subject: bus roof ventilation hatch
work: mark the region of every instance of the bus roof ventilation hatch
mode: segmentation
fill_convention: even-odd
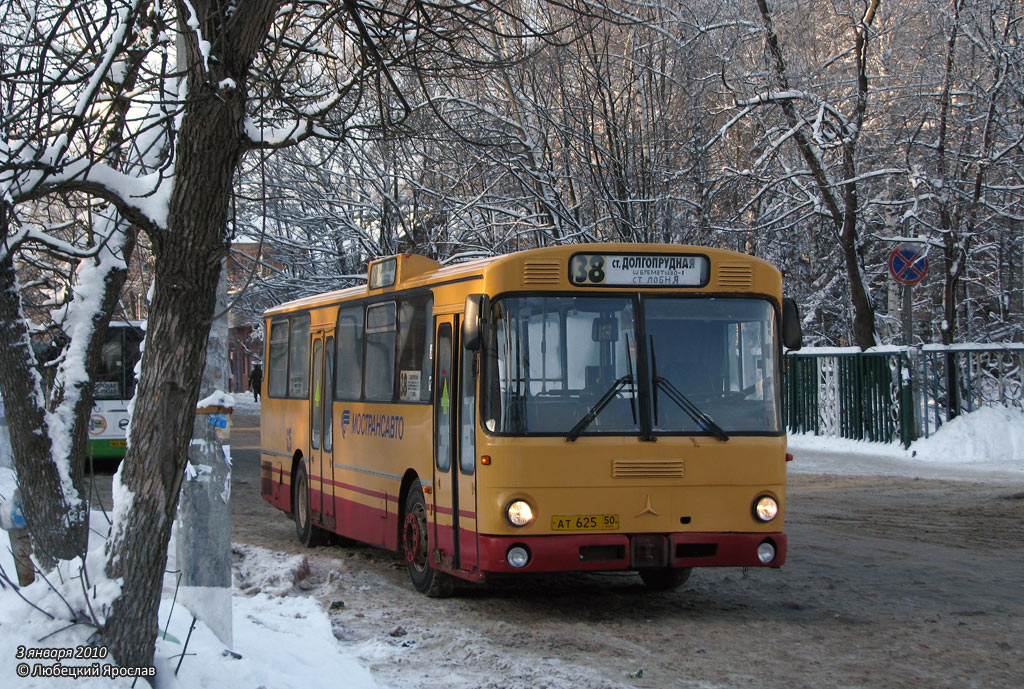
[[[734,263],[720,262],[717,266],[716,284],[721,288],[730,288],[734,289],[749,288],[753,286],[753,267],[751,263]]]
[[[522,286],[537,285],[555,285],[559,284],[561,273],[561,263],[557,260],[527,259],[522,262]]]

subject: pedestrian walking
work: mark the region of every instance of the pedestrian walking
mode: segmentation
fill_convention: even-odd
[[[249,384],[254,396],[254,401],[258,402],[261,391],[261,385],[263,378],[263,372],[261,366],[257,363],[252,370],[249,376]]]

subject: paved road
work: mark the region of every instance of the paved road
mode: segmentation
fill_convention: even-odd
[[[290,519],[259,498],[257,418],[238,417],[233,433],[234,481],[232,508],[233,540],[308,558],[312,572],[304,588],[327,603],[344,600],[344,609],[330,613],[339,638],[367,651],[367,662],[388,687],[503,687],[770,687],[969,687],[1007,689],[1024,688],[1024,486],[996,483],[987,484],[873,476],[790,475],[786,529],[790,539],[789,559],[782,570],[698,569],[684,589],[651,595],[633,575],[565,575],[461,588],[455,597],[437,602],[414,593],[398,556],[369,547],[304,549],[298,545]],[[409,635],[398,640],[390,635],[399,623]],[[643,679],[628,676],[643,668]]]
[[[331,546],[309,550],[298,545],[291,519],[259,498],[258,417],[244,414],[233,418],[232,541],[242,546],[235,561],[257,556],[246,546],[259,546],[309,564],[308,577],[290,593],[342,605],[330,613],[335,632],[390,687],[573,689],[577,687],[805,687],[1017,689],[1024,686],[1024,488],[1020,484],[956,482],[873,476],[790,475],[786,521],[791,551],[782,570],[697,570],[684,589],[652,595],[631,575],[564,575],[460,588],[452,599],[430,600],[413,591],[399,557],[376,548]],[[642,669],[643,678],[628,675]]]
[[[232,491],[231,512],[233,541],[248,542],[250,534],[266,531],[270,537],[278,536],[284,541],[293,535],[291,523],[283,513],[273,508],[259,497],[259,416],[244,415],[233,415],[231,432],[232,476]],[[110,461],[98,462],[93,482],[89,487],[90,498],[96,508],[107,509],[111,508],[111,483],[116,464]]]
[[[259,451],[259,417],[252,415],[236,415],[232,421],[231,453],[232,457],[232,492],[231,513],[233,542],[252,542],[251,534],[258,533],[267,539],[279,538],[284,542],[295,542],[293,524],[284,513],[272,507],[260,497]]]

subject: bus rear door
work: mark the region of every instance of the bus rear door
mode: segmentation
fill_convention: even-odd
[[[310,407],[310,472],[310,506],[312,521],[330,531],[335,529],[333,462],[333,376],[335,349],[333,337],[318,333],[312,336],[311,374],[312,396]]]
[[[471,368],[468,377],[462,373],[460,363],[463,359],[472,366],[472,355],[463,357],[458,342],[457,318],[453,316],[440,316],[435,319],[436,335],[434,402],[434,552],[434,563],[444,569],[472,572],[478,568],[476,510],[475,461],[475,436],[472,431],[475,388]],[[466,423],[470,428],[470,441],[466,440]]]

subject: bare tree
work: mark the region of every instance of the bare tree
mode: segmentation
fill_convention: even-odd
[[[807,332],[819,343],[872,345],[897,332],[886,259],[897,241],[917,241],[929,244],[932,274],[914,289],[920,338],[943,337],[939,327],[946,322],[955,341],[983,336],[1022,337],[1014,318],[1024,301],[1021,286],[1020,187],[1009,181],[1020,177],[1019,112],[1020,52],[1018,9],[988,0],[924,0],[907,5],[854,0],[828,4],[786,3],[726,2],[650,3],[613,0],[586,4],[586,13],[553,10],[545,41],[525,42],[498,36],[471,46],[470,55],[496,62],[495,70],[427,70],[407,101],[412,113],[397,126],[349,138],[344,147],[344,182],[317,188],[318,202],[303,202],[303,213],[329,202],[321,217],[347,238],[324,249],[311,234],[303,245],[336,263],[347,250],[357,266],[371,245],[382,252],[408,246],[445,260],[557,242],[623,240],[688,242],[748,251],[777,263],[805,307]],[[950,89],[943,91],[944,62],[953,9],[963,5],[959,42],[949,61]],[[974,189],[979,190],[967,247],[944,258],[946,240],[965,229]],[[941,101],[946,100],[945,175],[935,172]],[[307,198],[307,186],[299,174],[286,196]],[[943,297],[946,267],[955,269],[957,288]],[[988,131],[990,159],[978,167],[983,131]],[[942,230],[941,205],[958,230]],[[943,315],[952,303],[955,318]]]
[[[4,53],[6,115],[3,122],[2,211],[6,243],[2,308],[16,326],[5,330],[3,365],[34,370],[13,264],[15,251],[30,241],[57,244],[53,235],[34,230],[18,211],[29,201],[78,191],[115,206],[85,248],[59,247],[75,256],[123,269],[133,226],[147,233],[155,262],[146,341],[126,455],[115,481],[114,527],[107,545],[106,575],[124,582],[101,627],[104,640],[119,663],[126,666],[151,665],[166,549],[186,461],[218,278],[231,239],[230,208],[234,175],[247,151],[273,151],[314,137],[343,142],[359,132],[399,127],[411,112],[396,75],[404,68],[411,76],[432,69],[441,74],[478,62],[461,44],[502,26],[502,32],[541,35],[530,20],[511,16],[491,3],[302,3],[284,4],[270,0],[203,1],[150,5],[143,0],[117,0],[105,4],[36,2],[9,22],[18,50]],[[81,537],[64,540],[69,525],[82,530],[83,510],[71,472],[52,447],[31,447],[15,442],[19,481],[40,505],[54,504],[53,525],[34,515],[29,527],[55,558],[81,554]],[[2,380],[5,399],[39,390],[39,381],[26,372],[25,379]],[[12,417],[13,427],[42,428],[43,400],[36,394],[35,418]],[[27,462],[40,456],[46,473],[37,476]],[[88,370],[75,365],[76,380],[88,385]],[[91,323],[110,317],[98,308],[89,313]],[[70,437],[79,431],[54,432],[50,439]],[[375,119],[362,105],[376,105]]]
[[[92,404],[92,381],[108,321],[116,307],[135,239],[135,229],[111,208],[85,202],[67,185],[61,205],[44,200],[54,192],[53,179],[71,169],[84,169],[97,159],[113,170],[123,166],[127,153],[121,145],[127,126],[128,105],[124,95],[136,82],[142,54],[136,48],[138,2],[118,19],[110,8],[84,7],[74,11],[55,2],[30,5],[6,4],[0,22],[3,114],[0,123],[5,145],[0,165],[0,218],[5,242],[0,252],[0,368],[5,405],[11,418],[11,437],[25,512],[38,559],[45,564],[84,554],[88,524],[81,488],[87,428]],[[22,265],[65,265],[65,303],[50,334],[52,375],[43,378],[32,342],[36,322],[26,310],[30,290],[18,282],[16,257],[22,256]],[[65,211],[62,222],[53,223],[53,206],[62,206],[87,218],[84,224]],[[96,32],[112,32],[108,42],[95,43]],[[107,106],[91,111],[91,104],[103,100]],[[118,74],[103,79],[116,63]],[[51,260],[32,260],[41,253]]]
[[[1021,45],[1021,8],[1012,3],[994,5],[956,0],[937,6],[932,14],[936,35],[942,38],[935,52],[942,56],[934,73],[937,91],[920,113],[916,128],[907,139],[907,154],[914,173],[912,196],[917,203],[910,220],[940,252],[941,318],[936,319],[937,334],[945,345],[987,329],[983,323],[1008,306],[998,295],[1007,295],[1006,284],[1013,276],[999,267],[1008,248],[1007,236],[1019,236],[1020,213],[1021,191],[1020,151],[1024,139],[1020,117],[1024,54]],[[970,286],[968,275],[983,284]],[[997,276],[996,281],[984,286],[991,274]]]
[[[852,94],[848,96],[850,104],[846,111],[814,91],[793,85],[772,11],[765,0],[757,0],[756,5],[764,36],[767,76],[759,93],[735,98],[739,113],[722,131],[726,130],[741,118],[767,107],[778,107],[784,116],[785,127],[768,127],[762,163],[774,160],[787,164],[778,154],[785,145],[792,144],[803,164],[802,169],[789,169],[785,175],[771,176],[769,184],[795,184],[796,193],[804,197],[835,235],[843,258],[850,297],[854,308],[853,328],[855,340],[861,348],[877,345],[874,310],[863,269],[860,248],[860,214],[858,153],[868,102],[868,52],[872,26],[880,0],[869,0],[859,15],[852,17],[848,30],[852,44],[843,56],[850,64]]]

